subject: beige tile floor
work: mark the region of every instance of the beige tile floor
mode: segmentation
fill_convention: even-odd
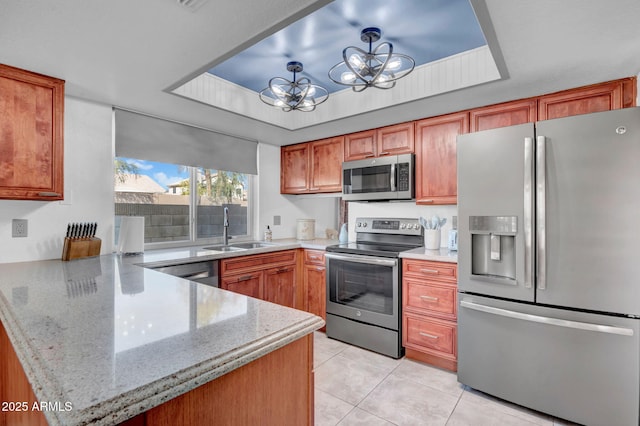
[[[424,426],[435,425],[458,426],[528,426],[533,425],[556,426],[573,424],[498,399],[474,390],[458,383],[455,374],[418,362],[406,359],[396,360],[328,338],[324,333],[316,332],[314,340],[315,394],[315,426],[322,426],[374,426],[409,425]]]

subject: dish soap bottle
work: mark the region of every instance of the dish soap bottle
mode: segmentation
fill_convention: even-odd
[[[348,232],[347,223],[344,223],[341,227],[341,229],[339,235],[339,241],[340,243],[344,243],[348,242]]]
[[[266,230],[264,234],[264,240],[267,241],[272,241],[272,231],[270,230],[270,226],[268,225]]]

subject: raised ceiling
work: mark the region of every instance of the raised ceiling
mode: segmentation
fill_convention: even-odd
[[[342,50],[350,44],[367,51],[368,45],[359,39],[362,28],[377,27],[382,29],[382,38],[373,47],[383,42],[393,43],[394,51],[411,56],[419,66],[486,45],[482,31],[468,0],[440,0],[436,1],[414,0],[336,0],[297,21],[210,69],[209,73],[256,92],[266,87],[270,78],[277,76],[291,79],[291,74],[285,69],[288,61],[301,61],[304,65],[304,70],[298,77],[308,77],[313,83],[323,86],[331,93],[345,89],[345,87],[334,83],[328,78],[328,72],[331,67],[342,60]]]
[[[6,64],[65,79],[67,95],[107,105],[112,105],[277,145],[316,139],[560,90],[635,75],[640,71],[640,0],[538,0],[534,1],[470,0],[483,30],[487,24],[491,31],[483,31],[500,72],[500,78],[453,91],[442,92],[426,98],[398,103],[395,99],[402,91],[390,90],[391,94],[369,95],[366,90],[361,96],[330,107],[337,119],[292,130],[236,112],[175,96],[172,90],[231,58],[258,42],[332,2],[328,0],[264,0],[202,1],[200,7],[189,9],[179,6],[175,0],[152,0],[70,1],[31,0],[2,2],[0,17],[0,61]],[[374,101],[373,96],[388,96],[392,105],[340,119],[340,108],[365,106]],[[230,98],[229,103],[238,102],[237,111],[249,110],[252,106]]]

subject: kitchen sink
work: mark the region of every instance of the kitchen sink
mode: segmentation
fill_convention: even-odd
[[[260,248],[265,247],[269,247],[273,245],[264,243],[256,242],[250,242],[248,243],[236,243],[231,245],[232,247],[236,247],[244,249]]]
[[[236,243],[228,245],[224,245],[204,247],[205,250],[224,251],[222,252],[238,251],[257,248],[268,247],[272,246],[272,244],[268,244],[259,242],[248,242],[246,243]]]
[[[247,250],[245,249],[247,248],[233,246],[229,246],[219,245],[221,246],[216,246],[204,247],[203,249],[207,250],[218,251],[226,252]]]

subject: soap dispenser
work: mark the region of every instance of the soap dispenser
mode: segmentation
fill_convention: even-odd
[[[264,235],[264,240],[269,242],[272,241],[272,232],[269,225],[268,224],[265,232]]]

